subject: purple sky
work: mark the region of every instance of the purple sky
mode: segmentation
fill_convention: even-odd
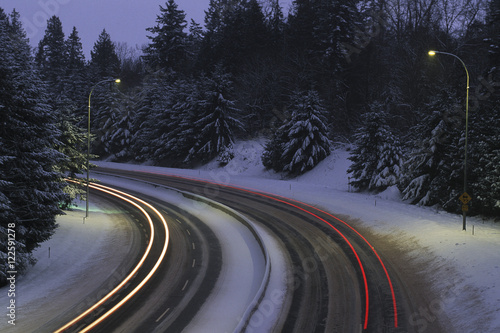
[[[75,25],[83,44],[86,59],[90,59],[90,51],[104,27],[114,42],[127,42],[129,47],[139,46],[148,43],[146,28],[155,25],[156,16],[160,13],[159,6],[165,7],[166,0],[125,1],[121,0],[2,0],[0,6],[7,13],[11,13],[14,8],[20,13],[23,25],[31,42],[31,46],[36,46],[45,33],[47,19],[54,15],[61,19],[66,38]],[[204,11],[208,8],[209,0],[176,0],[180,10],[186,11],[188,23],[192,17],[198,23],[204,24]],[[293,0],[280,0],[287,13],[289,3]]]

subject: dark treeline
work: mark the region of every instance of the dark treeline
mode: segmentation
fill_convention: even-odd
[[[416,204],[437,205],[453,212],[460,212],[459,194],[463,193],[466,77],[462,64],[453,57],[441,53],[431,58],[427,52],[432,49],[457,54],[467,65],[470,75],[468,182],[472,213],[498,216],[500,211],[500,113],[499,105],[500,1],[448,0],[437,1],[417,0],[295,0],[289,13],[284,13],[277,0],[211,0],[203,26],[198,22],[188,22],[174,0],[168,0],[145,32],[150,41],[140,51],[117,42],[104,30],[95,43],[89,59],[85,59],[77,27],[66,37],[60,20],[56,15],[49,19],[44,37],[35,49],[31,50],[17,13],[7,14],[0,9],[0,107],[2,126],[0,136],[0,212],[2,236],[10,221],[18,226],[18,266],[25,267],[31,260],[30,251],[52,234],[60,204],[69,204],[79,191],[62,183],[63,175],[75,176],[85,170],[88,99],[92,88],[91,126],[93,138],[93,154],[119,161],[150,162],[164,166],[191,167],[218,157],[221,165],[232,159],[234,139],[269,138],[262,160],[265,167],[293,176],[309,171],[329,154],[333,142],[352,143],[351,160],[352,185],[361,190],[382,191],[391,186],[398,186],[406,200]],[[113,78],[120,78],[122,83],[99,83]]]

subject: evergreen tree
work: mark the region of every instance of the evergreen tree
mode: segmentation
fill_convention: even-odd
[[[203,69],[210,70],[215,66],[221,64],[233,75],[242,72],[242,66],[248,66],[261,59],[264,53],[266,53],[269,45],[269,35],[261,5],[255,0],[236,1],[228,0],[212,0],[206,14],[205,23],[206,29],[204,41],[201,53],[201,57],[203,60]]]
[[[188,60],[189,66],[189,70],[194,70],[198,64],[203,42],[203,29],[201,25],[193,20],[192,20],[189,28],[189,32],[187,46],[189,61]]]
[[[72,33],[71,33],[66,41],[67,59],[66,71],[64,81],[64,94],[74,105],[74,111],[78,115],[83,115],[85,110],[87,95],[82,92],[87,92],[89,88],[88,85],[88,78],[86,74],[86,66],[85,57],[83,51],[83,47],[76,27],[73,27]]]
[[[115,83],[110,82],[101,84],[95,87],[91,97],[91,125],[92,133],[97,135],[97,139],[94,143],[94,153],[101,155],[107,154],[108,148],[108,143],[104,137],[114,125],[112,121],[116,117],[116,113],[120,113],[121,107],[120,95],[117,87]],[[104,29],[95,43],[91,55],[90,67],[92,84],[96,84],[102,80],[113,79],[117,79],[120,69],[120,62],[117,54],[115,45],[111,40],[110,36]]]
[[[67,55],[65,74],[63,81],[63,90],[61,93],[61,102],[55,107],[58,114],[57,126],[61,133],[58,139],[60,143],[56,148],[67,157],[64,163],[61,165],[59,170],[74,179],[78,179],[77,175],[82,174],[86,167],[87,155],[83,152],[86,152],[87,138],[86,124],[82,124],[82,120],[87,113],[86,105],[87,99],[86,93],[88,90],[88,76],[86,72],[86,64],[81,41],[78,35],[77,29],[73,27],[72,31],[65,43]],[[69,206],[76,197],[84,193],[80,185],[73,183],[67,183],[63,191],[69,196],[66,206]]]
[[[196,139],[185,160],[186,163],[201,162],[206,162],[233,146],[233,128],[243,126],[233,115],[238,112],[233,101],[229,99],[232,86],[228,74],[223,73],[220,68],[211,75],[213,76],[200,79],[200,90],[201,98],[196,103],[194,111],[194,126],[192,131]],[[182,135],[186,135],[185,131]]]
[[[315,167],[316,165],[330,154],[330,142],[328,138],[328,132],[324,117],[325,111],[321,103],[319,96],[316,91],[310,91],[304,96],[297,96],[293,98],[292,115],[291,121],[289,122],[290,128],[287,134],[288,141],[284,143],[282,158],[285,163],[283,170],[293,175],[297,174],[301,174]]]
[[[283,10],[280,4],[279,0],[271,0],[271,9],[267,21],[268,21],[269,29],[271,37],[270,38],[271,44],[275,53],[279,53],[279,52],[283,46],[284,38],[284,34],[285,24]]]
[[[240,53],[243,59],[248,58],[247,62],[255,59],[259,59],[263,58],[263,54],[269,46],[269,34],[265,18],[262,7],[257,0],[247,0],[243,5],[241,9],[242,13],[241,27],[241,33],[235,36],[240,39],[240,43],[242,43]],[[231,26],[228,28],[234,31]]]
[[[357,131],[355,135],[355,147],[352,151],[349,159],[352,163],[347,172],[352,173],[354,180],[350,183],[359,190],[367,190],[380,192],[393,185],[397,184],[402,174],[403,155],[400,146],[399,141],[393,134],[387,123],[388,114],[383,110],[383,106],[379,103],[375,103],[371,105],[371,111],[363,114],[363,124]]]
[[[496,0],[490,0],[489,5],[487,16],[487,36],[486,41],[489,46],[489,61],[492,66],[497,66],[500,64],[500,1]],[[497,67],[496,71],[500,72],[500,69]]]
[[[234,9],[234,6],[227,0],[210,0],[208,11],[205,11],[205,31],[199,59],[199,66],[201,69],[206,71],[211,69],[213,65],[221,62],[224,57],[224,51],[222,47],[222,43],[224,39],[224,18],[226,11]]]
[[[53,96],[51,97],[59,99],[60,95],[63,90],[62,84],[66,74],[66,70],[68,55],[61,20],[56,16],[52,16],[47,22],[47,26],[44,37],[39,43],[36,55],[36,62],[44,80],[48,83],[48,86]]]
[[[117,78],[120,70],[120,62],[116,50],[115,45],[112,41],[110,36],[104,29],[99,36],[98,40],[95,43],[91,52],[91,58],[90,65],[92,72],[92,80],[96,82],[103,79],[112,78]]]
[[[117,84],[113,82],[106,82],[95,87],[91,97],[91,131],[96,137],[93,143],[93,151],[96,155],[103,156],[110,154],[110,146],[111,142],[109,141],[116,126],[118,119],[123,112],[123,95],[119,92]]]
[[[64,114],[60,117],[56,124],[59,134],[57,138],[57,142],[54,147],[65,156],[57,165],[54,169],[63,174],[78,181],[78,175],[83,173],[86,168],[87,157],[86,153],[87,143],[87,132],[75,125],[75,119],[70,109],[66,109]],[[66,199],[62,205],[64,209],[69,208],[73,202],[77,197],[86,192],[81,187],[84,181],[80,179],[80,184],[66,182],[63,190],[67,195]]]
[[[37,66],[48,88],[50,95],[49,102],[56,120],[56,126],[59,131],[56,148],[66,156],[65,160],[57,166],[57,170],[62,173],[68,173],[72,178],[83,171],[86,165],[86,157],[82,152],[86,138],[82,130],[77,127],[77,122],[83,118],[83,108],[85,101],[85,96],[81,91],[85,91],[84,74],[85,66],[81,43],[79,39],[75,28],[67,41],[65,41],[61,20],[56,16],[52,16],[47,23],[47,27],[44,37],[40,42],[37,50],[36,59]],[[70,195],[64,206],[69,206],[75,197],[83,191],[73,183],[68,183],[63,190]]]
[[[272,142],[268,144],[263,156],[263,164],[267,167],[271,167],[276,171],[284,171],[291,175],[299,175],[313,168],[330,154],[330,142],[324,116],[325,112],[317,92],[315,91],[309,91],[305,94],[296,93],[292,100],[293,101],[291,118],[278,130]]]
[[[347,65],[345,55],[345,44],[354,44],[356,33],[361,25],[361,18],[356,5],[355,1],[327,1],[320,1],[319,9],[316,26],[313,34],[315,43],[317,43],[315,52],[317,52],[322,64],[326,65],[334,71],[339,71],[344,70]]]
[[[289,15],[288,22],[288,33],[291,46],[298,52],[310,52],[313,48],[315,24],[317,15],[317,7],[313,1],[309,0],[294,0],[292,4],[292,8]]]
[[[132,132],[133,130],[132,119],[134,118],[133,109],[133,101],[125,95],[120,94],[120,109],[113,113],[105,126],[106,130],[102,140],[105,144],[106,153],[112,154],[117,161],[123,161],[128,159],[131,155]]]
[[[470,123],[474,124],[471,128],[469,135],[474,139],[470,141],[468,161],[468,187],[467,192],[472,197],[470,214],[479,213],[485,215],[500,216],[500,134],[498,130],[500,127],[500,94],[498,93],[483,104],[482,107],[471,115]]]
[[[135,97],[135,110],[132,122],[133,134],[131,139],[133,152],[135,160],[140,161],[148,160],[153,158],[154,152],[153,142],[155,138],[157,126],[156,125],[157,118],[167,107],[167,103],[169,98],[167,81],[169,80],[161,70],[146,76],[139,92]]]
[[[161,15],[158,15],[156,20],[157,26],[146,29],[154,35],[147,37],[152,41],[145,50],[145,54],[144,58],[148,66],[154,70],[163,69],[173,70],[175,72],[182,72],[185,68],[188,57],[188,37],[184,30],[187,25],[185,18],[186,14],[182,10],[178,10],[178,6],[174,0],[169,0],[164,8],[160,6]]]
[[[356,45],[355,40],[358,30],[362,29],[360,15],[357,8],[357,1],[303,0],[294,0],[288,19],[288,23],[286,31],[286,47],[288,80],[293,89],[305,90],[312,86],[316,87],[320,97],[327,109],[332,110],[328,115],[328,121],[335,124],[335,132],[348,131],[354,117],[358,115],[359,105],[352,105],[350,97],[352,93],[349,72],[352,68],[345,54],[346,45]]]
[[[498,130],[500,126],[500,89],[494,84],[500,81],[500,70],[499,66],[500,60],[500,0],[490,0],[486,19],[487,27],[485,40],[488,46],[488,68],[485,72],[486,79],[481,82],[482,89],[476,89],[477,107],[470,114],[470,133],[468,166],[468,192],[472,198],[470,205],[472,214],[477,213],[494,216],[500,216],[500,134]]]
[[[169,98],[166,106],[166,110],[162,112],[157,122],[156,129],[158,133],[153,141],[155,148],[154,159],[159,162],[164,162],[168,160],[168,165],[175,166],[179,166],[184,160],[188,154],[189,150],[194,144],[196,137],[194,130],[194,115],[196,108],[197,95],[198,91],[194,82],[182,80],[178,80],[169,86]]]
[[[4,238],[7,234],[6,229],[10,223],[16,232],[16,270],[21,273],[29,264],[34,262],[31,252],[42,242],[48,239],[56,229],[55,216],[60,212],[58,204],[67,198],[62,191],[62,175],[54,169],[64,156],[55,150],[57,130],[54,126],[43,81],[37,76],[29,44],[21,25],[18,13],[14,11],[9,19],[0,8],[0,43],[2,47],[0,55],[0,121],[3,125],[0,130],[0,209],[2,236],[0,244],[0,285],[6,284],[7,258],[7,243]]]
[[[340,69],[343,62],[345,66],[344,56],[345,44],[355,45],[356,31],[361,24],[361,18],[355,1],[305,0],[295,0],[293,3],[293,9],[289,19],[290,23],[290,37],[292,41],[297,47],[297,49],[316,59],[318,64],[325,65],[334,70]]]
[[[458,203],[457,199],[463,191],[462,177],[463,173],[463,159],[460,129],[449,115],[458,111],[453,109],[455,98],[449,93],[443,92],[427,106],[432,112],[413,128],[413,150],[409,152],[408,158],[405,162],[405,176],[401,183],[403,199],[419,205],[437,205],[453,210],[458,210]]]

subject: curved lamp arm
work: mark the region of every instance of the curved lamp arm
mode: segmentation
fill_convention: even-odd
[[[469,73],[467,68],[464,62],[459,57],[454,54],[446,52],[432,50],[427,53],[431,56],[438,54],[443,54],[451,56],[459,60],[463,66],[466,72],[467,78],[467,82],[466,87],[467,91],[466,96],[466,118],[465,139],[465,143],[464,166],[464,193],[468,192],[467,191],[467,157],[468,135],[468,115],[469,93]],[[463,208],[463,230],[466,230],[466,212]]]

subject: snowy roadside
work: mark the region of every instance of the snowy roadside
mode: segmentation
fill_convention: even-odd
[[[423,272],[431,283],[431,289],[436,297],[430,301],[428,307],[410,315],[408,319],[419,330],[424,332],[440,314],[444,313],[454,325],[449,331],[472,332],[500,332],[500,288],[498,280],[500,273],[500,225],[490,220],[485,221],[476,217],[468,218],[468,231],[462,231],[462,216],[437,211],[433,208],[413,206],[402,202],[396,189],[390,189],[378,195],[349,193],[347,169],[351,162],[347,160],[349,153],[343,150],[338,150],[307,174],[292,180],[281,180],[279,175],[264,170],[260,160],[262,142],[240,142],[235,147],[236,157],[225,167],[220,169],[215,161],[197,170],[187,170],[102,162],[96,163],[101,166],[198,178],[220,183],[255,189],[296,199],[327,210],[335,214],[348,216],[359,221],[360,226],[369,228],[372,232],[382,237],[393,238],[401,248],[407,252],[415,265],[424,263]]]
[[[37,260],[36,265],[30,268],[25,275],[20,277],[16,285],[16,317],[15,326],[8,324],[5,315],[0,324],[0,332],[37,332],[47,323],[60,315],[63,309],[69,309],[76,305],[87,308],[97,302],[87,294],[99,287],[108,288],[108,284],[116,284],[121,277],[119,272],[124,269],[121,265],[131,249],[133,243],[134,231],[131,224],[114,217],[113,207],[101,203],[90,205],[90,217],[83,223],[85,211],[80,208],[76,208],[57,218],[59,226],[51,239],[43,243],[35,250],[34,255]],[[0,304],[4,305],[9,301],[7,294],[8,288],[4,287],[0,289]],[[79,207],[85,207],[83,202]],[[72,288],[77,284],[79,288]],[[104,270],[102,264],[106,263]]]

